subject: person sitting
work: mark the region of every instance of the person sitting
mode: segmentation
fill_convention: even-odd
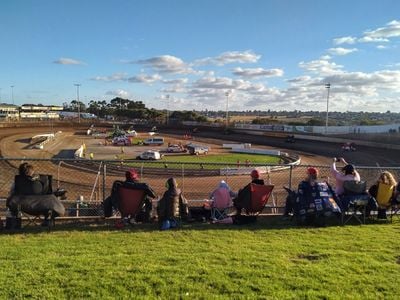
[[[375,198],[378,204],[378,219],[387,219],[386,212],[387,208],[389,207],[396,193],[396,189],[397,183],[392,174],[387,171],[385,171],[380,174],[376,183],[369,188],[368,192],[371,196]]]
[[[336,196],[330,186],[325,182],[319,182],[318,180],[319,172],[317,168],[309,167],[307,170],[307,178],[299,183],[297,193],[292,195],[292,197],[288,197],[286,203],[284,216],[288,216],[291,212],[295,216],[300,223],[314,222],[318,225],[321,221],[324,222],[324,217],[332,213],[339,213],[340,210],[336,202]]]
[[[145,190],[145,199],[142,210],[141,215],[143,215],[142,220],[137,215],[137,221],[149,222],[152,209],[152,199],[156,198],[156,194],[153,190],[148,184],[140,182],[138,173],[133,168],[125,172],[125,181],[114,181],[112,188],[111,195],[105,199],[103,204],[104,208],[105,217],[109,217],[112,215],[113,209],[119,210],[119,201],[118,188],[121,186],[128,188],[141,190]]]
[[[44,215],[44,220],[42,224],[44,226],[51,224],[49,218],[51,213],[51,221],[54,222],[54,218],[64,214],[65,208],[52,192],[51,181],[51,176],[47,175],[41,175],[35,174],[34,167],[30,164],[25,162],[20,165],[18,169],[19,170],[19,174],[15,176],[15,181],[10,191],[10,195],[7,200],[6,206],[10,208],[13,215],[16,215],[20,210],[29,214],[38,215]],[[38,198],[37,195],[44,195]]]
[[[169,178],[166,182],[166,186],[167,190],[165,191],[162,198],[158,202],[157,209],[158,219],[160,226],[160,230],[165,230],[176,227],[177,223],[176,218],[180,218],[185,219],[188,217],[188,207],[186,199],[183,196],[181,191],[178,187],[176,180],[173,178]]]
[[[344,159],[345,158],[338,158],[340,159],[333,158],[333,162],[331,166],[331,173],[335,179],[336,182],[335,187],[335,192],[338,197],[341,197],[344,193],[344,186],[343,186],[345,181],[355,181],[359,182],[361,179],[359,173],[354,169],[356,168],[352,165],[347,163]],[[342,168],[342,172],[338,171],[336,167],[336,162],[339,161],[346,165]]]
[[[25,162],[20,165],[18,169],[19,169],[19,174],[15,176],[15,181],[11,189],[10,194],[13,195],[38,195],[43,194],[43,184],[40,180],[39,176],[34,173],[34,167],[30,164]]]
[[[237,194],[233,191],[232,191],[227,183],[223,180],[219,183],[219,184],[218,188],[213,191],[210,195],[210,199],[212,200],[211,205],[211,207],[226,208],[231,206],[232,204],[232,198],[236,196]]]
[[[236,208],[236,216],[241,215],[242,208],[243,209],[249,209],[251,204],[251,195],[250,184],[247,184],[244,188],[240,189],[236,198],[233,199],[233,203],[235,208]],[[251,183],[255,184],[264,185],[264,180],[260,178],[260,174],[258,170],[254,169],[250,174],[251,178]]]

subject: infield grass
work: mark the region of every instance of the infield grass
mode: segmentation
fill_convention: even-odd
[[[0,236],[1,249],[0,256],[0,299],[99,299],[168,298],[207,299],[214,298],[235,299],[239,298],[296,299],[399,299],[398,281],[400,274],[400,259],[399,222],[392,224],[372,224],[360,226],[337,226],[322,228],[296,228],[280,221],[260,219],[257,224],[243,226],[200,224],[184,225],[181,229],[164,232],[158,231],[155,225],[136,225],[132,228],[117,231],[110,225],[59,225],[50,234],[37,228],[26,228],[25,233],[7,234],[4,230]]]

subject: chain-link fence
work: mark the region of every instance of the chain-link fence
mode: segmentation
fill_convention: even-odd
[[[260,171],[262,177],[266,182],[275,185],[274,190],[268,204],[270,210],[266,212],[280,213],[287,195],[284,186],[296,189],[299,182],[306,177],[306,169],[310,166],[302,165],[296,166],[290,165],[286,166],[278,165],[255,165],[239,166],[232,164],[163,162],[126,160],[122,161],[109,161],[60,159],[8,159],[2,158],[0,162],[2,171],[0,175],[0,193],[1,205],[0,216],[4,216],[5,210],[5,200],[9,195],[12,188],[15,176],[18,172],[18,166],[23,162],[27,162],[33,165],[36,174],[45,174],[52,175],[52,190],[61,189],[67,190],[66,199],[62,200],[67,210],[67,216],[73,217],[92,216],[99,216],[103,215],[101,202],[111,193],[112,183],[116,180],[125,180],[125,171],[134,168],[140,176],[140,180],[149,184],[160,198],[164,192],[166,180],[171,177],[176,178],[179,186],[188,200],[190,206],[199,206],[207,199],[212,191],[217,188],[221,180],[227,181],[232,190],[237,191],[251,181],[249,173],[256,168]],[[379,174],[382,170],[378,167],[357,167],[362,179],[367,181],[368,185],[374,184]],[[329,182],[334,188],[335,182],[330,172],[330,166],[316,166],[319,170],[319,180]],[[385,168],[385,170],[390,171],[396,178],[400,178],[400,168]]]

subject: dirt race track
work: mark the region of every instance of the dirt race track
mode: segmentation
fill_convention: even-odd
[[[203,131],[198,133],[193,137],[196,142],[218,145],[229,141],[249,143],[265,148],[276,148],[288,152],[297,154],[301,156],[303,165],[329,165],[334,157],[343,157],[348,161],[360,166],[376,166],[377,162],[381,166],[394,167],[399,165],[398,151],[366,147],[359,148],[357,152],[342,152],[339,144],[299,140],[292,144],[285,143],[283,138],[257,136],[238,134],[225,135],[217,132],[207,132]],[[55,128],[63,132],[54,141],[45,146],[45,150],[29,149],[29,138],[36,134],[50,133],[44,128],[22,128],[0,129],[0,148],[2,156],[8,158],[41,158],[46,159],[71,157],[72,152],[89,138],[85,135],[85,127],[78,131],[69,128]],[[76,168],[67,167],[56,162],[42,161],[35,163],[35,168],[43,173],[52,174],[59,184],[68,191],[69,200],[75,199],[79,195],[84,195],[86,200],[92,195],[92,199],[101,200],[103,196],[100,187],[101,183],[99,179],[97,186],[93,188],[97,173],[96,165],[89,167],[85,166]],[[248,176],[232,176],[228,178],[224,176],[210,177],[201,176],[194,178],[177,178],[188,199],[204,199],[222,179],[227,180],[233,189],[236,190],[243,186],[249,180]],[[2,171],[0,175],[1,185],[1,197],[5,197],[21,160],[0,161]],[[271,174],[271,182],[276,185],[275,192],[277,202],[282,203],[285,195],[281,187],[288,184],[288,171],[282,171]],[[143,180],[147,181],[155,190],[158,195],[162,195],[164,188],[164,183],[168,176],[144,175]],[[180,138],[185,132],[173,130],[163,132],[163,136],[167,135],[173,138]],[[301,180],[304,176],[304,168],[299,168],[293,174],[293,183]],[[123,169],[120,177],[108,176],[106,182],[106,196],[108,193],[113,181],[123,177]]]

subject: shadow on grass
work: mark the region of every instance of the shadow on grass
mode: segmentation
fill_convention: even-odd
[[[36,225],[27,226],[20,229],[12,230],[1,229],[0,234],[39,234],[57,232],[113,232],[130,232],[135,233],[160,231],[157,223],[139,223],[131,225],[127,225],[122,228],[115,228],[116,219],[103,219],[94,221],[74,221],[58,223],[50,229]],[[242,225],[228,224],[216,224],[196,222],[190,223],[183,223],[179,228],[168,230],[171,231],[199,231],[222,230],[256,231],[257,230],[282,230],[293,229],[295,230],[321,228],[314,226],[297,226],[292,220],[283,220],[281,216],[269,216],[267,217],[258,217],[255,223]],[[375,225],[379,224],[384,225],[388,225],[393,223],[378,220],[371,220],[366,224],[361,225],[359,222],[350,222],[345,225],[346,227],[351,226],[353,227]],[[324,227],[336,227],[341,226],[340,220],[331,219]]]

